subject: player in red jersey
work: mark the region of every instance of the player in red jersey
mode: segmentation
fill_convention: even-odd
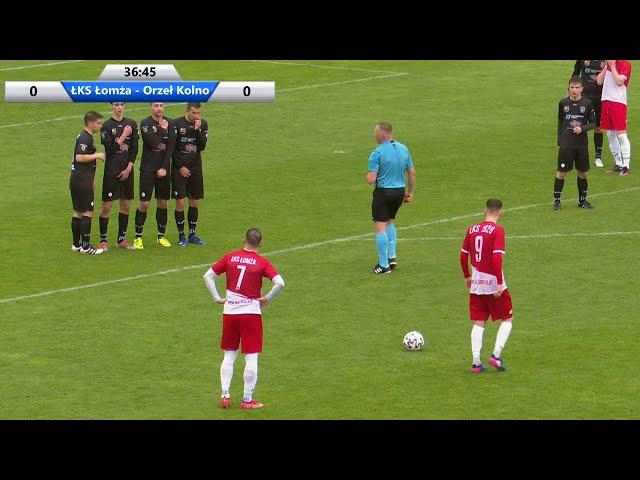
[[[244,398],[239,407],[246,409],[262,408],[263,404],[257,402],[251,398],[257,381],[258,363],[258,354],[262,351],[263,331],[261,311],[280,291],[284,286],[284,281],[269,261],[257,253],[262,244],[262,233],[255,227],[246,232],[243,249],[227,253],[205,273],[203,277],[208,289],[216,302],[224,305],[222,334],[220,347],[224,352],[224,358],[220,370],[222,393],[219,405],[223,408],[228,408],[232,405],[229,391],[233,373],[233,368],[240,344],[242,342],[242,352],[245,356],[244,385]],[[226,296],[221,298],[216,288],[215,277],[226,273]],[[271,289],[264,297],[261,292],[263,277],[267,277],[274,283]]]
[[[486,201],[485,220],[468,228],[460,254],[460,262],[464,275],[466,286],[470,291],[470,318],[474,323],[471,334],[471,341],[473,361],[472,366],[472,373],[480,373],[486,370],[480,359],[484,329],[489,316],[493,321],[502,320],[498,331],[494,350],[488,363],[499,371],[506,370],[501,354],[511,331],[513,318],[511,297],[505,281],[502,266],[502,257],[505,252],[505,235],[504,228],[496,223],[502,214],[502,202],[494,197]],[[472,274],[468,270],[469,254],[471,254]]]
[[[606,66],[596,77],[597,84],[602,86],[602,96],[601,129],[606,131],[609,142],[610,149],[615,159],[616,166],[606,172],[610,173],[617,173],[621,176],[629,176],[631,147],[627,134],[627,88],[631,74],[631,63],[626,60],[606,60]]]

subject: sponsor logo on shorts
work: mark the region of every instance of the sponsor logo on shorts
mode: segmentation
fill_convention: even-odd
[[[176,191],[178,190],[174,191],[174,195],[178,196],[176,195],[178,195],[178,191]]]
[[[89,203],[91,204],[89,205],[94,206],[94,202],[93,201]]]
[[[112,192],[108,192],[108,197],[112,197],[113,193],[112,195]]]
[[[560,167],[561,165],[561,168],[565,168],[565,163],[561,163]]]
[[[145,192],[142,192],[141,195],[142,197],[146,197],[146,196]]]

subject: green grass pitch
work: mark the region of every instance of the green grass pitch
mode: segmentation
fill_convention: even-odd
[[[199,234],[209,245],[178,249],[171,200],[167,236],[175,245],[167,250],[155,244],[155,204],[151,207],[145,230],[145,251],[115,250],[94,258],[71,253],[69,171],[73,141],[82,128],[80,116],[91,108],[107,114],[106,104],[0,104],[0,135],[4,149],[0,171],[2,234],[0,238],[0,418],[33,419],[627,419],[640,417],[637,400],[640,345],[638,262],[640,184],[635,173],[625,179],[592,167],[588,192],[595,211],[577,209],[575,172],[567,176],[561,213],[551,209],[556,153],[555,141],[557,101],[564,95],[574,61],[298,61],[283,62],[171,61],[185,80],[274,80],[278,94],[274,104],[205,104],[202,115],[210,124],[209,148],[203,153],[206,197],[200,207]],[[218,410],[221,308],[212,301],[201,279],[207,265],[241,244],[244,231],[253,225],[264,229],[265,252],[285,278],[288,286],[264,313],[265,341],[255,398],[267,406],[259,411],[241,412],[243,358],[238,359],[232,385],[233,409]],[[480,219],[484,200],[492,195],[502,199],[507,210],[502,221],[507,233],[506,278],[514,300],[515,325],[503,355],[509,371],[471,376],[469,302],[457,260],[466,226]],[[373,126],[380,120],[392,122],[397,139],[410,147],[418,174],[415,203],[403,206],[398,217],[399,233],[399,269],[381,278],[369,273],[377,260],[370,218],[371,187],[364,183],[368,156],[374,147]],[[107,61],[90,61],[14,69],[53,61],[1,61],[0,80],[95,80]],[[638,90],[630,80],[629,136],[634,157],[638,138]],[[401,339],[410,329],[423,332],[427,344],[422,352],[405,352]],[[483,358],[491,354],[497,328],[492,323],[485,331]],[[126,115],[138,121],[148,115],[145,104],[130,104]],[[114,204],[108,233],[114,247],[118,212]],[[166,115],[181,116],[184,106],[168,105]],[[93,220],[92,241],[98,243],[98,222]],[[605,166],[613,164],[605,139]],[[83,290],[73,287],[113,281]],[[98,209],[102,169],[98,165]],[[134,237],[132,214],[128,238]]]

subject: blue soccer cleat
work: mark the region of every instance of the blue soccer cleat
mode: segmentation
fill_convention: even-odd
[[[183,234],[181,234],[179,235],[178,246],[182,247],[186,247],[187,243],[187,240],[185,235]]]
[[[206,242],[202,240],[194,234],[193,235],[189,235],[188,242],[188,243],[200,245],[206,245]]]

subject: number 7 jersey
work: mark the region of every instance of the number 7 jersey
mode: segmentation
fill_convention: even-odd
[[[254,251],[242,249],[228,253],[212,266],[213,272],[217,275],[226,274],[226,281],[227,285],[226,292],[227,301],[224,305],[223,314],[261,314],[261,308],[258,300],[261,296],[262,282],[263,277],[273,279],[278,273],[269,261]]]
[[[494,254],[501,255],[505,254],[505,233],[503,227],[493,222],[489,222],[485,221],[471,226],[468,229],[461,250],[471,256],[472,271],[471,278],[472,276],[470,293],[480,295],[494,294],[497,291],[498,279],[496,268],[494,265]],[[503,272],[500,272],[505,288],[507,288]]]

